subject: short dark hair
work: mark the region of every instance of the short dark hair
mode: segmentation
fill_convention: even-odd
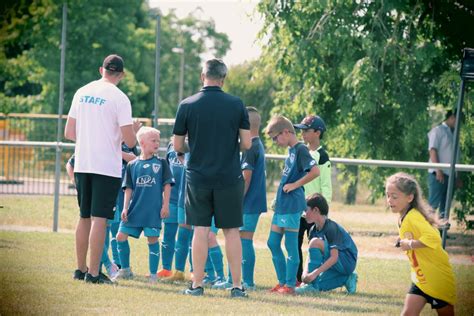
[[[258,112],[257,108],[256,108],[252,106],[248,106],[246,107],[248,112],[254,112],[258,113]]]
[[[449,119],[452,116],[456,116],[457,112],[457,109],[454,110],[454,111],[450,109],[450,110],[447,111],[445,115],[445,120]]]
[[[306,199],[306,203],[311,209],[317,207],[319,210],[321,215],[327,215],[329,211],[329,207],[327,202],[325,198],[319,193],[314,193],[314,194]]]
[[[220,80],[225,78],[227,74],[227,67],[224,62],[220,59],[211,59],[206,61],[202,70],[202,74],[203,73],[205,77],[209,79]]]

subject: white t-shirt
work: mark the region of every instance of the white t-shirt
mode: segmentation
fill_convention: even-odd
[[[131,105],[130,101],[126,95],[117,87],[113,84],[102,80],[97,80],[86,85],[81,88],[75,93],[68,116],[72,118],[76,119],[76,136],[75,159],[74,171],[84,173],[92,173],[121,178],[121,171],[122,165],[121,150],[122,136],[120,127],[132,124]]]
[[[453,147],[453,133],[448,125],[444,121],[443,123],[435,127],[428,133],[428,137],[429,143],[428,150],[436,149],[438,157],[439,163],[451,163],[452,159]],[[450,172],[449,170],[442,170],[444,174],[449,176]],[[436,171],[436,169],[428,169],[429,172],[432,173]],[[430,157],[429,162],[432,162]]]

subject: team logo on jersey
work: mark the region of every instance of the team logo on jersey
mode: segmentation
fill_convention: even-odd
[[[316,163],[315,159],[314,161],[313,159],[310,163],[310,166],[314,166]]]
[[[153,163],[152,165],[152,169],[155,174],[157,174],[159,171],[161,166],[159,164]]]
[[[137,178],[136,183],[137,186],[151,186],[155,184],[156,184],[156,180],[150,176],[149,175],[145,175]]]
[[[292,152],[289,158],[291,164],[293,164],[295,159],[295,154],[293,153]]]
[[[143,167],[145,169],[151,166],[148,164],[144,164]]]

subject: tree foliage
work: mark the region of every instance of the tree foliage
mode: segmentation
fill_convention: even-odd
[[[154,107],[155,63],[155,42],[156,14],[160,13],[159,9],[150,9],[144,0],[71,0],[66,2],[68,7],[67,40],[65,86],[65,114],[67,112],[74,93],[79,87],[99,77],[98,69],[106,55],[116,53],[124,57],[126,76],[120,85],[132,102],[134,115],[149,117]],[[2,7],[3,22],[0,33],[0,103],[2,112],[20,112],[57,113],[59,86],[60,44],[62,21],[62,1],[54,0],[25,0]],[[201,63],[200,55],[210,49],[216,56],[224,56],[230,45],[227,35],[217,32],[212,21],[202,21],[192,15],[179,20],[173,12],[161,18],[161,55],[159,117],[174,117],[178,98],[180,56],[172,52],[172,47],[183,47],[186,64],[185,93],[191,93],[197,90],[200,85],[199,75]]]
[[[260,13],[264,15],[265,23],[262,34],[269,38],[264,53],[282,86],[275,94],[273,113],[281,113],[298,122],[305,114],[316,113],[325,119],[329,129],[324,140],[332,156],[366,159],[381,159],[415,161],[427,161],[427,133],[433,124],[438,123],[445,108],[454,108],[459,80],[457,73],[462,45],[474,45],[472,35],[465,36],[448,29],[446,15],[437,9],[449,7],[448,15],[461,24],[472,24],[474,10],[458,7],[458,2],[424,1],[338,1],[262,1],[258,7]],[[376,173],[373,169],[341,168],[346,190],[358,180],[368,184],[377,197],[383,191],[383,179],[394,170],[378,168]],[[468,133],[473,130],[462,129],[462,139],[469,139]],[[422,180],[426,175],[426,171],[414,171]],[[463,142],[461,151],[467,152],[469,144]],[[470,104],[472,96],[465,99]]]

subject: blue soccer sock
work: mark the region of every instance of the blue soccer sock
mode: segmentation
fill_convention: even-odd
[[[107,267],[111,265],[111,263],[110,259],[108,255],[109,244],[110,240],[109,236],[110,234],[110,227],[108,226],[107,225],[106,232],[103,249],[99,271],[102,269],[102,265],[104,265]]]
[[[192,255],[192,241],[193,239],[194,231],[192,228],[191,231],[189,241],[189,256],[188,256],[190,267],[190,272],[193,272],[193,268]]]
[[[175,248],[175,268],[176,270],[184,272],[185,268],[186,260],[188,255],[189,247],[189,243],[191,235],[191,230],[183,227],[179,227],[178,229],[178,233],[177,240]]]
[[[223,259],[223,255],[221,249],[222,248],[218,245],[209,249],[209,256],[211,260],[213,267],[218,278],[219,278],[224,281],[224,272]]]
[[[321,266],[323,262],[323,256],[322,251],[318,248],[309,248],[308,252],[309,252],[308,272],[308,273],[313,271]]]
[[[112,223],[110,226],[111,237],[110,242],[110,247],[112,251],[112,254],[114,263],[120,266],[120,258],[118,252],[116,236],[117,235],[120,224],[120,222],[116,222],[118,223]]]
[[[209,253],[208,251],[208,256],[206,262],[205,268],[205,272],[210,280],[214,280],[216,276],[215,273],[214,267],[211,260]]]
[[[284,255],[281,247],[281,243],[283,235],[277,232],[271,231],[268,239],[267,244],[272,254],[272,259],[275,269],[277,276],[278,281],[280,285],[284,285],[286,282],[286,263]]]
[[[254,286],[254,279],[255,257],[255,252],[252,239],[241,239],[242,245],[242,269],[243,281],[249,286]]]
[[[176,239],[176,234],[178,227],[178,223],[165,223],[163,240],[161,245],[162,259],[162,267],[167,270],[171,270],[172,263],[175,249]]]
[[[121,265],[121,269],[131,268],[130,267],[130,249],[129,245],[128,240],[124,240],[126,241],[118,241],[117,244]]]
[[[295,287],[296,285],[297,272],[299,264],[298,241],[298,232],[289,231],[285,231],[285,247],[287,251],[288,255],[286,267],[286,285],[290,287]]]
[[[150,275],[154,275],[157,273],[159,260],[160,256],[160,249],[159,242],[157,242],[152,244],[148,244],[149,252],[149,269]]]

